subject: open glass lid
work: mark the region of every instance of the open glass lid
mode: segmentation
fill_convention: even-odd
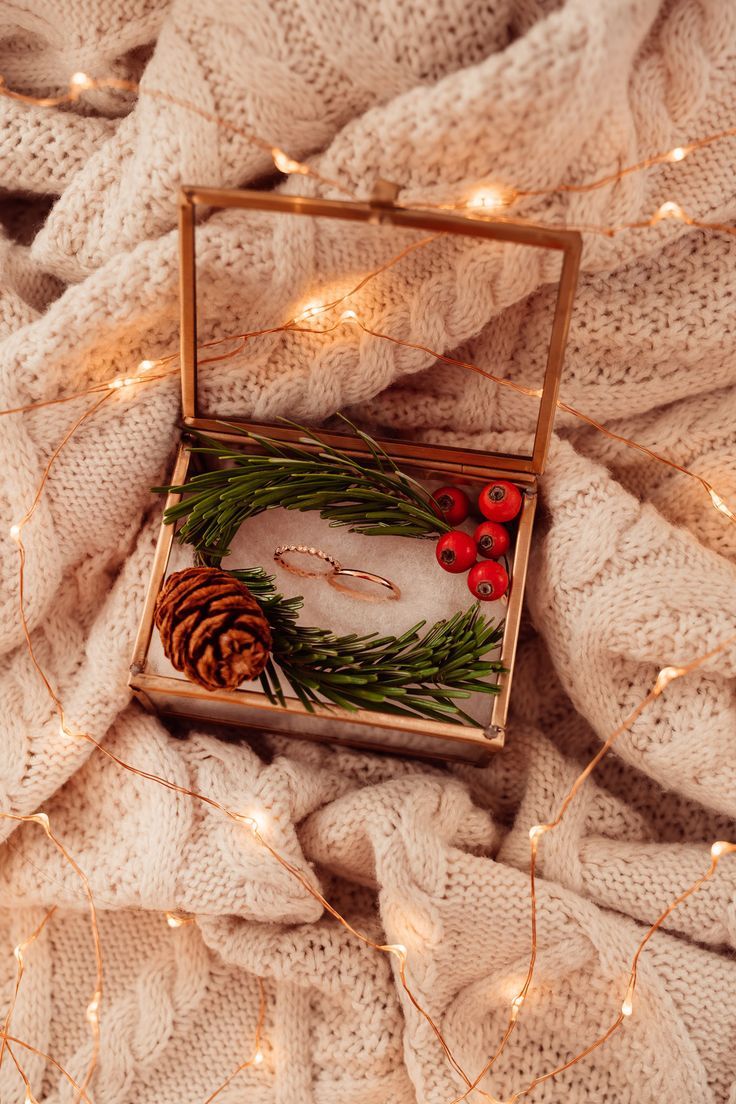
[[[447,457],[468,472],[480,461],[529,476],[542,472],[551,433],[580,256],[580,236],[575,232],[543,228],[522,223],[402,207],[380,197],[371,202],[338,202],[271,192],[184,187],[180,198],[182,407],[185,423],[192,428],[223,431],[225,423],[277,426],[285,419],[326,432],[345,433],[340,413],[406,461],[441,464]],[[232,226],[240,229],[234,250]]]

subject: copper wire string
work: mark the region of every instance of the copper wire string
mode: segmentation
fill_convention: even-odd
[[[224,130],[237,135],[270,156],[276,168],[283,173],[309,176],[322,184],[355,198],[355,194],[346,184],[325,176],[303,162],[291,158],[282,150],[260,137],[252,131],[176,95],[159,89],[143,86],[138,82],[122,78],[111,77],[93,78],[78,72],[72,76],[66,93],[51,97],[36,97],[10,90],[0,75],[0,93],[8,98],[31,106],[58,107],[76,102],[84,91],[114,90],[142,96],[158,102],[181,108]]]
[[[37,97],[9,89],[0,75],[0,93],[10,99],[32,106],[57,107],[77,102],[85,91],[112,90],[142,96],[183,109],[224,130],[237,135],[269,156],[278,170],[287,175],[293,174],[307,176],[322,184],[355,198],[355,192],[343,182],[323,175],[306,163],[294,158],[252,130],[207,110],[176,94],[145,86],[134,80],[114,77],[93,77],[79,71],[71,76],[66,92],[50,97]],[[463,209],[468,207],[481,217],[486,207],[494,214],[512,207],[523,198],[590,192],[614,185],[630,175],[646,171],[656,166],[680,163],[696,151],[736,136],[736,128],[726,128],[686,142],[679,146],[662,151],[587,182],[561,182],[555,185],[536,188],[520,188],[494,182],[482,184],[463,202],[440,204],[424,203],[426,207],[437,206]],[[624,229],[643,229],[653,224],[650,220],[613,227],[585,227],[586,232],[615,233]],[[709,229],[735,233],[734,227],[687,219],[694,225]],[[489,192],[489,201],[476,199]]]
[[[61,699],[37,657],[25,613],[25,550],[21,534],[22,528],[33,516],[49,477],[53,463],[81,425],[99,409],[112,393],[108,390],[79,417],[54,451],[44,470],[42,478],[31,506],[22,519],[15,534],[19,550],[19,597],[21,622],[30,658],[50,697],[59,718],[61,730],[70,738],[84,738],[115,763],[133,774],[171,790],[198,800],[221,812],[237,823],[252,822],[256,837],[285,869],[300,881],[305,888],[341,923],[355,936],[370,946],[390,954],[396,954],[396,947],[383,947],[360,933],[311,886],[302,874],[263,839],[252,819],[226,807],[216,800],[198,792],[179,785],[152,772],[141,770],[126,762],[86,732],[75,732],[68,727]],[[97,1009],[101,995],[101,952],[95,914],[95,949],[98,956],[98,984],[93,1002],[95,1015],[89,1020],[95,1036],[94,1060],[83,1083],[83,1089],[87,1087],[97,1059],[99,1036]],[[416,999],[402,973],[402,983],[412,1003],[422,1012],[447,1051],[448,1057],[469,1084],[468,1077],[461,1072],[444,1041],[438,1027]],[[93,905],[86,876],[74,865],[88,892],[91,910]],[[28,818],[0,813],[8,818],[38,820],[46,814],[34,814]],[[46,818],[38,822],[45,824],[47,833],[53,838]]]
[[[398,953],[400,980],[411,1002],[427,1020],[451,1065],[460,1075],[468,1087],[466,1094],[474,1088],[491,1067],[504,1048],[506,1043],[510,1037],[522,1003],[531,985],[537,948],[536,919],[536,894],[534,880],[536,861],[537,838],[532,838],[532,860],[530,866],[530,893],[532,905],[532,948],[530,956],[530,967],[527,979],[512,1008],[512,1017],[502,1044],[488,1065],[472,1083],[458,1063],[444,1039],[437,1024],[416,999],[406,980],[405,969],[405,948]],[[21,527],[29,520],[37,506],[54,462],[64,446],[83,422],[95,412],[112,394],[109,385],[99,399],[86,411],[77,420],[53,454],[43,473],[42,480],[29,510],[22,520]],[[235,814],[203,795],[173,785],[167,780],[146,772],[142,772],[121,760],[87,734],[79,734],[91,739],[94,744],[120,766],[169,788],[179,790],[210,804],[237,820],[242,820],[239,814]],[[588,766],[579,779],[580,786],[610,747],[617,736],[634,722],[636,718],[658,694],[653,691],[649,695],[600,750],[598,755]],[[370,940],[354,929],[322,896],[318,894],[317,898],[324,907],[355,936],[370,946],[397,955],[397,947],[387,948]],[[66,727],[61,701],[38,663],[28,633],[27,640],[33,661],[47,688],[58,710],[63,730],[72,735]],[[427,347],[397,339],[373,330],[359,323],[362,329],[372,336],[395,342],[404,346],[417,348],[431,355],[436,354]],[[318,328],[295,325],[294,320],[279,329],[288,329],[301,333],[323,334],[333,330],[342,323],[337,321],[328,328]],[[489,377],[495,382],[504,383],[512,381],[505,381],[471,364],[439,354],[439,358]],[[313,888],[293,865],[284,860],[286,870],[299,880],[310,893]],[[514,389],[520,389],[523,394],[539,394],[528,388],[523,388],[519,385],[514,385]],[[281,861],[281,857],[269,844],[265,845],[277,861]],[[565,800],[565,810],[577,791],[578,785]],[[22,565],[25,559],[22,541],[19,541]],[[651,452],[640,445],[641,451]],[[225,357],[235,355],[232,350]],[[241,340],[251,335],[241,335]],[[588,1048],[579,1060],[589,1052]],[[700,662],[705,662],[708,657],[704,657]],[[259,838],[263,843],[263,837],[258,833]],[[566,409],[573,411],[565,404]]]
[[[25,970],[24,952],[38,939],[48,922],[56,911],[57,906],[53,906],[45,914],[43,918],[31,934],[14,948],[14,956],[16,960],[16,977],[10,1004],[4,1021],[2,1035],[0,1042],[0,1067],[2,1066],[6,1043],[6,1037],[10,1028],[10,1024],[15,1008],[21,984]]]
[[[122,768],[167,788],[199,800],[220,811],[236,822],[248,824],[254,836],[283,868],[289,873],[350,933],[368,946],[398,958],[400,980],[411,1002],[429,1023],[453,1069],[461,1076],[470,1091],[484,1074],[479,1075],[475,1083],[470,1081],[453,1055],[437,1024],[416,999],[406,979],[406,948],[399,944],[393,945],[378,944],[353,927],[319,892],[312,887],[303,873],[286,859],[266,840],[254,819],[230,809],[208,796],[178,785],[151,772],[143,771],[122,760],[88,733],[73,733],[67,728],[59,696],[42,670],[33,650],[32,641],[28,633],[27,642],[35,665],[58,711],[63,730],[69,735],[81,736],[89,740],[104,754]],[[698,668],[733,642],[736,636],[732,636],[705,655],[680,668],[665,668],[666,676],[659,678],[654,690],[636,707],[588,765],[563,801],[557,820],[544,830],[551,830],[557,826],[581,785],[620,734],[631,726],[644,710],[666,687],[672,680]],[[530,864],[530,890],[532,898],[532,946],[530,955],[531,967],[520,995],[523,999],[531,984],[537,948],[536,915],[536,895],[534,883],[535,861]],[[506,1041],[511,1035],[511,1026],[517,1019],[521,1003],[517,997],[512,1009],[512,1018],[503,1043],[493,1060],[500,1054]],[[109,397],[109,392],[89,408],[75,424],[76,429]],[[534,861],[539,833],[533,829],[531,834]],[[53,455],[52,463],[72,434],[71,430]],[[44,486],[51,468],[48,464],[43,478]],[[29,517],[41,497],[37,493]],[[591,1049],[587,1048],[576,1060],[581,1060]]]
[[[13,1054],[10,1045],[21,1047],[36,1056],[41,1058],[55,1068],[69,1083],[75,1091],[79,1100],[84,1100],[86,1104],[95,1104],[86,1091],[62,1065],[51,1055],[18,1037],[8,1034],[6,1038],[9,1053]],[[30,1084],[24,1072],[18,1069],[28,1089]],[[17,1069],[18,1063],[14,1056]]]
[[[18,822],[40,824],[48,838],[82,883],[88,904],[95,962],[95,987],[92,997],[87,1006],[86,1015],[92,1040],[92,1054],[78,1093],[77,1100],[82,1096],[86,1097],[86,1091],[98,1062],[100,1041],[99,1012],[103,991],[103,959],[96,905],[87,876],[53,830],[45,813],[40,812],[24,815],[0,811],[0,818]],[[7,1039],[7,1030],[3,1035]]]
[[[525,981],[513,1003],[509,1022],[499,1048],[475,1080],[470,1081],[447,1044],[438,1025],[416,999],[406,979],[407,949],[401,944],[379,944],[353,927],[309,882],[305,874],[285,858],[265,839],[255,819],[227,808],[214,799],[123,761],[88,733],[74,732],[67,726],[61,700],[35,653],[25,614],[24,573],[25,551],[20,532],[36,510],[54,462],[81,425],[109,398],[112,390],[174,374],[175,368],[156,375],[113,381],[61,399],[46,400],[0,413],[19,413],[102,391],[102,395],[73,425],[47,463],[31,506],[14,530],[19,552],[19,598],[21,622],[31,659],[56,709],[64,734],[86,739],[123,770],[204,803],[250,829],[255,839],[323,908],[355,938],[372,949],[397,958],[399,979],[411,1003],[430,1025],[452,1069],[461,1077],[468,1089],[456,1101],[463,1101],[492,1067],[510,1039],[533,980],[537,954],[536,859],[540,837],[558,826],[582,785],[622,733],[626,732],[673,680],[694,671],[734,642],[734,635],[683,667],[662,669],[654,687],[607,740],[576,779],[561,804],[555,821],[530,829],[531,858],[530,863],[530,961]],[[41,98],[22,95],[1,86],[0,93],[25,103],[53,107],[75,102],[84,90],[106,88],[141,94],[181,108],[240,136],[270,155],[278,171],[313,177],[317,182],[353,195],[352,190],[312,169],[253,133],[173,95],[116,78],[92,78],[76,73],[65,95]],[[93,1058],[82,1084],[78,1085],[55,1059],[7,1033],[10,1021],[7,1017],[1,1039],[23,1079],[29,1100],[33,1101],[30,1084],[9,1044],[22,1047],[48,1061],[70,1081],[80,1097],[90,1104],[87,1090],[99,1052],[99,1006],[102,993],[102,958],[94,902],[86,876],[52,832],[44,813],[21,815],[0,813],[0,817],[39,823],[83,883],[88,900],[95,944],[97,983],[87,1014],[93,1034]],[[681,893],[650,927],[634,953],[625,1004],[610,1029],[566,1063],[538,1077],[509,1098],[509,1104],[580,1061],[610,1038],[630,1012],[640,955],[648,941],[674,910],[715,874],[720,856],[736,851],[736,844],[718,840],[711,849],[712,861],[708,871]],[[695,140],[582,185],[564,183],[552,188],[532,190],[507,189],[500,209],[512,206],[520,197],[595,190],[613,184],[632,173],[681,160],[697,149],[736,134],[736,130],[726,130]],[[365,278],[346,295],[295,317],[284,325],[235,337],[237,348],[199,363],[212,363],[236,356],[251,337],[284,331],[317,334],[333,332],[344,320],[322,329],[303,326],[298,323],[339,305],[402,257],[436,239],[436,235],[412,244]],[[697,480],[710,495],[713,506],[733,521],[736,517],[707,480],[642,445],[610,430],[561,401],[559,407],[607,436]],[[623,230],[647,229],[665,219],[677,219],[697,228],[734,234],[734,227],[695,220],[674,203],[663,204],[649,220],[612,227],[583,227],[585,232],[612,235]],[[539,397],[540,392],[494,375],[474,365],[371,329],[356,318],[352,318],[366,334],[429,354],[437,360],[469,370],[529,397]],[[259,979],[261,997],[254,1056],[238,1067],[204,1104],[209,1104],[243,1068],[255,1064],[265,1013],[264,990]],[[220,338],[201,347],[209,348],[234,338]],[[160,365],[176,359],[171,355],[151,363]],[[457,207],[474,208],[473,200]],[[177,918],[176,927],[191,920]],[[43,930],[45,919],[30,941]],[[490,1101],[496,1098],[479,1089]],[[483,217],[482,205],[476,216]]]
[[[535,1078],[524,1088],[512,1094],[505,1104],[514,1104],[517,1100],[533,1091],[540,1084],[555,1077],[586,1057],[594,1050],[604,1044],[622,1025],[625,1019],[633,1013],[632,999],[637,980],[639,958],[645,946],[654,934],[674,911],[714,876],[719,860],[726,853],[736,852],[736,845],[723,841],[716,841],[711,848],[711,862],[708,870],[694,881],[672,901],[649,928],[640,942],[633,958],[629,982],[621,1011],[608,1029],[592,1043],[565,1063]]]
[[[698,474],[644,445],[611,430],[580,410],[558,399],[556,404],[558,408],[586,423],[599,432],[620,444],[638,451],[655,461],[664,465],[698,482],[710,496],[713,506],[731,521],[736,521],[736,515],[716,491],[712,484]],[[473,363],[449,356],[422,344],[395,337],[373,329],[357,319],[356,323],[366,334],[399,346],[423,352],[441,362],[473,372],[501,386],[528,397],[541,398],[541,390],[525,387],[511,380],[495,375]]]
[[[38,1104],[38,1103],[32,1091],[30,1080],[23,1068],[16,1057],[10,1045],[7,1043],[7,1049],[13,1063],[24,1084],[25,1090],[25,1104]],[[3,1041],[7,1042],[7,1038]]]
[[[728,128],[710,134],[698,139],[691,140],[673,149],[648,157],[591,181],[583,183],[560,183],[554,187],[518,190],[516,194],[520,197],[545,196],[560,193],[584,193],[594,191],[616,183],[630,175],[645,171],[656,166],[681,162],[695,151],[728,138],[736,136],[736,128]]]
[[[263,1057],[260,1047],[265,1018],[266,1005],[265,998],[265,988],[262,980],[259,976],[257,980],[259,991],[259,1008],[253,1046],[253,1052],[250,1058],[240,1064],[207,1098],[204,1104],[211,1104],[220,1093],[224,1091],[240,1072],[259,1064]]]

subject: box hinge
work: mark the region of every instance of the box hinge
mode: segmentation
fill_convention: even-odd
[[[374,183],[369,200],[370,207],[391,207],[396,205],[396,201],[401,190],[401,186],[399,184],[385,180],[381,178],[377,178]]]

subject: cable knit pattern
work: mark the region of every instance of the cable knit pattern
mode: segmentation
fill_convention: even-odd
[[[253,0],[248,5],[138,0],[47,3],[6,4],[0,32],[0,68],[9,86],[40,96],[62,91],[74,70],[142,81],[138,98],[96,91],[57,111],[0,99],[4,196],[0,204],[0,408],[59,398],[134,369],[139,360],[177,349],[176,191],[181,183],[275,186],[314,194],[313,180],[277,181],[269,158],[243,135],[252,131],[365,197],[377,175],[399,183],[404,203],[455,201],[489,177],[527,189],[588,180],[735,123],[736,5],[718,0],[519,0],[352,3],[348,0]],[[442,768],[272,737],[258,741],[180,724],[169,728],[131,703],[126,674],[160,518],[147,488],[166,479],[178,434],[179,386],[175,378],[112,397],[61,453],[25,538],[27,615],[37,653],[63,698],[70,727],[91,732],[114,755],[243,812],[262,810],[272,844],[359,929],[375,940],[407,945],[409,982],[473,1077],[497,1047],[529,959],[528,826],[550,818],[584,763],[651,686],[659,667],[695,659],[734,631],[736,528],[711,508],[700,486],[560,414],[544,480],[506,749],[486,768]],[[5,534],[31,503],[46,461],[85,406],[81,399],[2,420],[0,514],[0,811],[43,811],[89,878],[100,914],[105,973],[99,1066],[90,1090],[94,1104],[200,1104],[252,1053],[261,978],[267,999],[262,1064],[239,1073],[217,1104],[449,1104],[464,1088],[399,984],[394,962],[356,941],[240,827],[209,807],[129,774],[83,741],[65,737],[28,657],[18,619],[17,549]],[[711,841],[736,838],[736,648],[669,688],[601,764],[539,854],[538,972],[512,1042],[484,1087],[503,1099],[591,1043],[617,1016],[636,944],[661,911],[707,867]],[[735,239],[668,221],[636,233],[587,236],[562,389],[566,402],[696,471],[736,502]],[[535,1102],[736,1104],[736,862],[726,856],[715,879],[665,921],[642,954],[634,1015],[603,1048],[530,1095]],[[210,412],[322,419],[343,408],[373,425],[482,449],[516,451],[535,417],[527,399],[345,326],[326,337],[274,333],[202,374],[202,397]],[[521,383],[536,385],[544,363],[558,263],[533,251],[438,238],[362,289],[359,308],[375,329],[477,362]],[[95,981],[83,886],[37,825],[0,821],[0,1015],[10,1000],[16,970],[10,949],[59,906],[27,958],[12,1031],[82,1077],[91,1049],[84,1011]],[[411,240],[381,227],[348,227],[223,210],[197,227],[202,340],[279,323],[322,288],[343,292]],[[526,198],[517,209],[523,217],[575,225],[643,221],[670,198],[701,220],[734,221],[732,139],[596,191]],[[70,1104],[75,1095],[55,1066],[17,1047],[39,1104]],[[22,1100],[23,1086],[7,1056],[0,1069],[0,1101]],[[153,95],[157,90],[229,119],[230,130]],[[172,931],[163,911],[191,913],[194,923]]]

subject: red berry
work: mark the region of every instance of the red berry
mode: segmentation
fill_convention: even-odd
[[[475,563],[477,551],[475,542],[469,535],[462,531],[453,531],[443,535],[438,541],[436,547],[436,557],[438,562],[443,569],[451,573],[461,573],[467,570]]]
[[[482,601],[491,601],[499,599],[506,593],[509,583],[507,571],[499,562],[489,560],[476,564],[470,571],[468,577],[468,586],[475,597]]]
[[[444,519],[451,525],[461,524],[469,515],[471,507],[470,500],[464,491],[456,487],[448,486],[441,488],[433,493],[432,497]]]
[[[480,493],[478,501],[478,507],[480,511],[487,519],[498,522],[509,521],[516,517],[521,508],[521,494],[517,487],[513,484],[503,480],[497,480],[484,486]]]
[[[474,533],[474,539],[477,544],[479,555],[488,558],[499,558],[507,552],[510,546],[510,537],[507,529],[502,525],[492,521],[485,521],[478,526]]]

